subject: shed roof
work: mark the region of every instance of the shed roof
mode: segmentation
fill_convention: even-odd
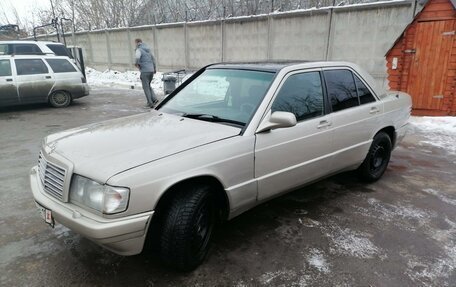
[[[430,1],[431,0],[418,0],[418,3],[423,6],[423,8],[420,12],[415,15],[413,20],[407,25],[401,33],[399,37],[397,38],[393,44],[388,50],[385,54],[386,57],[390,52],[396,45],[404,35],[404,33],[413,23],[418,16],[423,12],[425,7]],[[456,0],[448,0],[452,5],[455,10],[456,10]]]
[[[430,1],[428,0],[418,0],[418,3],[423,6],[424,6]],[[456,9],[456,0],[449,0],[452,4],[455,9]]]

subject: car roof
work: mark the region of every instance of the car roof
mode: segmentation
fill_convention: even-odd
[[[43,41],[25,40],[6,40],[8,41],[3,40],[5,41],[0,41],[0,44],[52,44],[63,45],[63,44],[59,42],[47,41]]]
[[[353,63],[338,61],[318,61],[296,60],[281,60],[277,61],[271,61],[249,62],[233,62],[217,63],[209,66],[208,69],[234,69],[249,70],[269,72],[277,72],[285,68],[298,68],[300,69],[332,67],[342,67],[340,66],[351,67],[353,68],[357,66]]]
[[[28,55],[0,55],[0,59],[43,59],[41,58],[50,59],[64,59],[71,60],[69,57],[65,56],[57,56],[53,54],[49,54],[37,55],[32,54]]]

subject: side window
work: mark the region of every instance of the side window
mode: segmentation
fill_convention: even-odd
[[[0,77],[9,76],[13,75],[12,74],[11,71],[11,67],[10,60],[0,60]]]
[[[364,83],[355,75],[354,76],[359,98],[361,104],[364,104],[377,101],[373,95]]]
[[[332,108],[334,112],[360,105],[359,102],[353,76],[351,71],[345,70],[331,70],[324,72],[327,87],[328,95]]]
[[[42,52],[36,44],[13,44],[13,50],[15,54],[23,55],[26,54],[38,54],[42,53]]]
[[[56,73],[60,73],[75,72],[77,71],[74,67],[68,60],[64,59],[46,59],[47,63],[51,66],[52,70]]]
[[[324,111],[324,106],[322,86],[321,80],[319,72],[305,72],[307,73],[296,74],[289,77],[282,86],[272,106],[272,112],[279,111],[284,111],[294,113],[298,121],[323,115]]]
[[[57,44],[47,44],[47,47],[55,53],[55,55],[60,56],[67,56],[71,58],[73,58],[71,54],[65,46]]]
[[[46,74],[48,73],[48,69],[47,67],[41,59],[17,59],[15,60],[17,72],[18,75],[25,75],[42,74]]]

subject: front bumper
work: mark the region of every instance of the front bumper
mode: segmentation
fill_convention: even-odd
[[[127,217],[112,219],[107,219],[89,212],[73,204],[62,202],[46,194],[37,173],[37,168],[35,165],[30,172],[30,183],[32,192],[36,202],[47,209],[51,210],[53,216],[56,221],[107,249],[115,253],[122,255],[133,255],[141,253],[146,237],[148,228],[154,212],[153,211]]]

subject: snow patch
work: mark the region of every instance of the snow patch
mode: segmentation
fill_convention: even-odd
[[[386,221],[393,221],[399,217],[405,219],[413,219],[421,222],[432,217],[435,217],[435,214],[419,209],[409,204],[405,205],[400,203],[398,205],[394,205],[382,202],[374,198],[369,198],[367,201],[370,205],[374,207],[375,212],[379,214],[379,218]],[[367,214],[372,215],[372,211],[370,208]]]
[[[327,235],[331,240],[333,246],[329,247],[331,252],[361,258],[372,258],[380,253],[380,249],[371,242],[368,237],[372,237],[370,234],[354,231],[347,228],[343,229],[337,227],[337,229],[331,233],[327,233]]]
[[[295,272],[291,270],[282,270],[280,271],[268,272],[260,276],[259,280],[263,285],[272,283],[275,279],[288,280],[294,280],[296,276]]]
[[[130,71],[122,72],[108,69],[102,72],[89,67],[86,69],[87,83],[92,87],[96,89],[99,87],[108,87],[129,89],[133,89],[138,90],[142,92],[142,86],[140,78],[140,71]],[[164,97],[163,82],[162,80],[164,73],[160,72],[157,72],[152,79],[151,86],[156,96],[160,98]],[[191,74],[181,75],[180,81],[177,80],[176,87],[183,82],[189,78]]]
[[[319,271],[323,273],[328,273],[330,272],[329,265],[323,255],[323,252],[315,248],[310,250],[310,253],[307,258],[307,262],[308,262],[310,266],[314,267]]]
[[[420,141],[420,144],[431,145],[447,150],[450,153],[456,155],[456,145],[454,144],[456,141],[456,117],[411,117],[409,122],[412,127],[421,131],[424,131],[423,136],[428,140]]]
[[[451,205],[452,205],[456,206],[456,199],[452,199],[448,197],[440,192],[431,188],[423,189],[423,191],[427,193],[435,196],[442,201]]]

